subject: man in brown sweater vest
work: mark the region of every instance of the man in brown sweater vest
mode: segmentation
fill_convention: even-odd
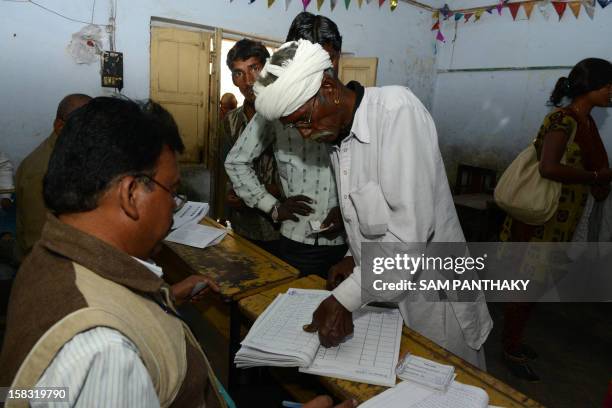
[[[186,298],[196,282],[207,279],[199,276],[170,288],[163,280],[161,268],[147,261],[171,227],[173,212],[185,202],[176,192],[180,181],[176,157],[184,149],[175,122],[168,112],[153,102],[143,104],[100,96],[73,113],[63,129],[51,157],[43,185],[44,201],[50,213],[40,238],[18,272],[10,299],[6,334],[0,359],[0,387],[10,386],[14,390],[55,387],[66,387],[69,407],[227,407],[205,354],[189,329],[181,320],[174,306],[174,297]],[[320,396],[306,404],[303,408],[325,408],[333,405],[329,397]],[[6,406],[28,406],[28,400],[8,399]],[[346,401],[337,408],[353,408],[354,401]],[[209,287],[216,288],[214,282],[208,281]]]

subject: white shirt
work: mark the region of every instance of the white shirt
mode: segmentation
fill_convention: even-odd
[[[333,291],[333,295],[350,312],[373,300],[390,300],[391,293],[367,291],[372,298],[362,299],[361,271],[360,264],[362,242],[424,243],[429,242],[465,242],[457,216],[440,152],[434,123],[428,111],[408,89],[397,86],[379,88],[366,88],[363,98],[356,112],[350,134],[338,145],[331,146],[331,160],[335,173],[340,205],[351,252],[356,263],[353,273]],[[458,340],[477,351],[484,342],[493,325],[483,298],[478,303],[416,302],[405,299],[398,303],[406,324],[439,344],[450,348]],[[457,319],[458,324],[453,327],[443,324],[450,311]]]
[[[274,154],[282,187],[286,197],[304,195],[312,199],[313,203],[307,204],[315,211],[308,216],[296,215],[300,221],[287,220],[282,222],[280,231],[283,236],[297,242],[313,245],[317,237],[310,232],[309,220],[324,222],[331,209],[338,206],[338,201],[335,183],[330,164],[328,151],[325,145],[302,138],[296,129],[285,129],[279,121],[266,121],[262,115],[255,114],[228,154],[225,163],[225,168],[237,195],[250,207],[255,207],[266,213],[270,212],[277,199],[266,190],[264,185],[259,181],[252,164],[270,144],[273,144]],[[319,235],[318,245],[340,245],[345,242],[341,236],[331,240]]]
[[[159,407],[160,403],[149,374],[141,359],[133,342],[116,330],[105,327],[97,327],[76,335],[62,347],[37,383],[35,387],[68,387],[69,403],[38,402],[30,404],[34,407],[86,407],[129,407],[140,408]],[[154,264],[134,258],[159,277],[163,276],[162,269]]]
[[[10,189],[14,189],[13,169],[13,165],[6,154],[0,151],[0,190]],[[0,193],[0,199],[5,198],[10,198],[12,194],[8,193]]]

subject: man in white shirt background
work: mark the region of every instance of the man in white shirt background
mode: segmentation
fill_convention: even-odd
[[[318,330],[321,343],[327,347],[337,345],[353,331],[352,312],[371,301],[392,299],[396,294],[372,291],[362,285],[362,273],[372,273],[361,271],[362,242],[397,243],[460,242],[465,241],[454,207],[440,152],[434,123],[424,106],[407,88],[395,86],[365,89],[355,82],[345,86],[335,77],[328,55],[319,45],[301,40],[284,44],[268,61],[255,85],[257,112],[269,120],[280,119],[283,124],[297,128],[302,137],[329,145],[342,214],[352,256],[344,258],[328,282],[335,289],[314,313],[312,323],[307,330]],[[425,302],[405,297],[398,304],[406,325],[475,365],[485,368],[483,344],[493,326],[483,296],[475,302]]]

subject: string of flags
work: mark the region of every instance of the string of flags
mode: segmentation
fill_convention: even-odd
[[[397,8],[399,0],[380,0],[376,0],[380,9],[384,4],[387,1],[389,6],[390,10],[393,11]],[[302,5],[305,11],[312,2],[312,0],[301,0]],[[316,0],[316,7],[319,12],[326,0]],[[329,0],[330,7],[332,11],[335,9],[338,3],[338,0]],[[272,7],[276,1],[274,0],[267,0],[267,4],[268,8]],[[292,0],[284,0],[285,5],[285,9],[288,10]],[[351,0],[344,0],[344,5],[348,11]],[[358,7],[361,8],[364,2],[364,0],[360,0],[356,0]],[[365,0],[368,5],[373,1],[371,0]],[[257,0],[249,0],[249,4],[253,3]],[[233,3],[233,0],[229,1]]]
[[[446,41],[445,37],[442,32],[440,23],[441,19],[444,21],[452,19],[457,23],[462,20],[466,23],[479,21],[485,13],[493,15],[496,12],[500,17],[504,8],[509,10],[514,22],[522,6],[528,20],[530,19],[535,5],[538,5],[538,9],[547,20],[549,15],[546,9],[547,5],[552,5],[560,21],[568,8],[577,20],[583,7],[590,20],[594,18],[595,9],[597,2],[603,10],[609,5],[612,4],[612,0],[571,0],[567,1],[541,0],[529,0],[510,3],[509,0],[500,0],[497,4],[485,6],[478,8],[451,10],[446,3],[441,9],[433,11],[432,15],[434,23],[430,30],[436,32],[436,40],[442,42]]]

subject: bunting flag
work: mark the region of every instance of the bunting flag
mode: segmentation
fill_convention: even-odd
[[[486,9],[486,12],[490,14],[492,14],[493,10],[495,7],[490,7]]]
[[[335,8],[337,4],[337,0],[330,0],[330,8],[332,12]]]
[[[577,20],[578,18],[580,13],[581,7],[581,3],[576,1],[577,2],[571,2],[570,1],[569,6],[574,15]]]
[[[268,3],[268,8],[269,8],[274,4],[275,0],[268,0],[267,5]]]
[[[397,8],[398,2],[398,0],[390,0],[390,10],[393,11]]]
[[[445,38],[441,32],[442,31],[438,31],[437,33],[436,40],[441,42],[445,42]]]
[[[465,23],[467,23],[474,13],[467,13],[464,15],[465,21]]]
[[[431,31],[439,30],[440,28],[440,24],[439,20],[432,26]]]
[[[475,12],[475,20],[474,20],[475,22],[480,20],[480,17],[481,19],[483,12],[484,14],[484,10],[480,9]]]
[[[358,6],[360,8],[362,7],[363,1],[364,0],[357,0]]]
[[[249,4],[251,4],[255,2],[257,0],[249,0]]]
[[[612,2],[612,0],[597,0],[603,10],[605,8]]]
[[[516,19],[521,3],[509,3],[507,6],[511,13],[513,20],[517,20]]]
[[[444,5],[439,11],[445,19],[448,19],[452,13],[451,12],[449,7],[448,4],[444,4]]]
[[[593,3],[589,0],[585,0],[587,1],[583,1],[583,5],[585,9],[585,11],[591,20],[593,20],[595,11],[595,7]]]
[[[385,0],[379,0],[379,6],[380,8],[383,4]]]
[[[559,21],[561,20],[564,13],[566,9],[567,5],[567,3],[565,2],[554,1],[550,2],[552,3],[559,17]]]
[[[291,1],[292,0],[285,0],[285,9],[287,12],[290,5]]]
[[[454,20],[457,21],[458,21],[463,18],[464,14],[460,13],[455,13],[454,16]]]
[[[502,16],[502,11],[504,3],[504,1],[502,0],[497,4],[496,8],[498,12],[498,15]]]
[[[522,5],[528,20],[530,19],[533,9],[535,3],[533,2],[524,2],[526,3],[522,3]]]
[[[434,20],[438,20],[440,15],[440,12],[437,10],[433,12],[432,17]]]
[[[545,20],[548,21],[550,18],[550,14],[548,10],[547,11],[547,7],[550,3],[550,1],[548,0],[546,0],[539,3],[538,4],[538,9]]]
[[[309,4],[310,4],[311,0],[302,0],[304,11],[305,11]]]
[[[317,9],[319,12],[324,2],[324,0],[317,0]]]
[[[345,0],[345,6],[347,10],[349,9],[350,1],[352,0]]]

